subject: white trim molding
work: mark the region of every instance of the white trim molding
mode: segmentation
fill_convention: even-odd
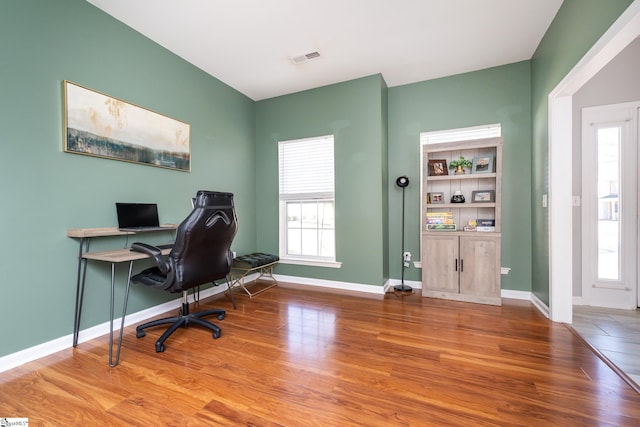
[[[549,308],[537,298],[533,299],[534,304],[539,303],[547,310],[548,316],[552,321],[568,323],[572,322],[572,297],[573,277],[571,269],[572,261],[572,217],[571,213],[572,181],[570,161],[567,168],[566,158],[571,158],[573,138],[572,131],[572,96],[590,79],[603,68],[619,53],[640,35],[640,0],[635,0],[623,13],[554,89],[548,95],[549,109],[548,143],[549,163],[549,194],[550,198],[549,209]]]
[[[318,260],[304,259],[288,258],[284,256],[280,256],[279,263],[284,264],[298,265],[319,267],[336,268],[341,268],[343,262],[333,261],[324,261]]]
[[[550,311],[548,306],[534,294],[532,292],[531,297],[531,299],[530,299],[532,303],[545,317],[550,318]],[[567,323],[571,323],[570,321],[568,322],[564,322]]]
[[[506,289],[502,289],[501,292],[501,297],[504,298],[521,300],[532,301],[532,293],[529,291],[523,291]]]
[[[338,289],[344,291],[351,291],[383,295],[385,292],[385,286],[372,285],[328,280],[294,276],[280,275],[276,274],[274,276],[279,283],[284,282],[298,285],[309,286],[332,289]]]
[[[393,287],[399,286],[403,284],[402,280],[394,279],[389,279],[385,284],[384,289],[385,287],[385,292],[389,292]],[[404,280],[404,285],[409,286],[413,289],[422,289],[422,282],[420,281],[412,281]]]

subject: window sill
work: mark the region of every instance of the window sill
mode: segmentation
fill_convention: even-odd
[[[335,261],[324,261],[305,259],[290,258],[286,258],[280,257],[279,263],[286,264],[299,265],[320,267],[335,268],[341,268],[342,263]]]

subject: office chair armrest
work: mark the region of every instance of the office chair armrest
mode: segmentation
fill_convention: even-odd
[[[169,270],[168,266],[164,259],[162,255],[161,249],[152,245],[140,242],[132,243],[131,250],[134,251],[144,253],[153,258],[157,266],[162,273],[166,274]]]

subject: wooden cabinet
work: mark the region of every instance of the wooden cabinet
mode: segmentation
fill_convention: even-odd
[[[445,297],[445,294],[459,293],[459,272],[458,268],[459,248],[459,240],[458,236],[453,236],[448,233],[439,235],[423,235],[422,240],[422,263],[423,275],[422,282],[422,296]]]
[[[423,146],[422,200],[421,204],[422,220],[421,258],[422,264],[422,296],[497,305],[501,304],[500,270],[501,240],[501,184],[502,138],[427,145]],[[477,170],[468,170],[463,174],[455,174],[451,171],[444,175],[441,168],[434,169],[433,165],[444,162],[448,165],[461,156],[474,162],[474,167],[483,159],[490,159],[491,164]],[[494,224],[491,231],[465,231],[464,226],[476,220],[487,220]],[[428,229],[427,223],[443,219],[456,225],[443,227],[439,230]],[[451,197],[460,192],[465,198],[465,203],[451,203]]]
[[[500,288],[500,237],[493,234],[483,233],[470,237],[471,232],[461,233],[455,232],[432,232],[423,234],[422,239],[422,266],[423,270],[422,289],[422,296],[496,305],[501,305]]]

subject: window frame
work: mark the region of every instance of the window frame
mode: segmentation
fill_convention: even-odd
[[[278,228],[279,242],[279,255],[281,263],[336,268],[341,268],[341,263],[337,261],[337,253],[336,238],[337,232],[336,221],[335,190],[335,140],[334,135],[324,135],[316,137],[279,141],[278,146],[278,188],[279,224]],[[331,172],[334,178],[331,187],[331,192],[324,188],[320,191],[305,191],[297,193],[283,193],[283,185],[282,156],[282,147],[291,144],[301,144],[322,141],[330,141],[331,145],[332,159]],[[287,215],[287,208],[289,204],[300,203],[314,203],[319,204],[324,202],[333,204],[333,227],[326,230],[333,230],[333,256],[309,255],[296,255],[288,253],[288,234],[290,230]],[[318,226],[306,229],[315,229],[318,234],[324,229]],[[304,229],[301,224],[300,230]]]

